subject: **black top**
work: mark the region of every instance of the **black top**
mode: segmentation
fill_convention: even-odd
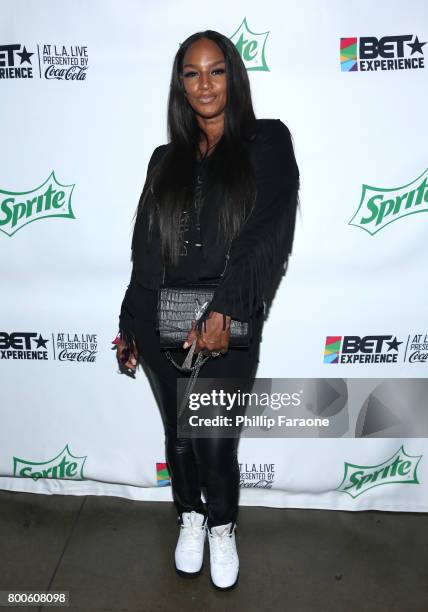
[[[205,248],[202,241],[200,215],[203,202],[202,186],[206,177],[207,165],[207,157],[199,161],[195,161],[195,180],[194,195],[192,206],[189,211],[183,211],[181,222],[180,241],[181,245],[179,262],[177,266],[165,265],[165,278],[163,284],[176,286],[196,283],[207,283],[218,284],[224,268],[222,264],[221,271],[211,256],[209,250]],[[138,319],[156,321],[157,309],[158,290],[144,287],[133,278],[133,283],[135,300],[138,304]]]
[[[163,285],[183,285],[191,283],[218,283],[224,266],[220,270],[218,265],[210,255],[208,247],[203,245],[201,230],[201,209],[203,205],[203,197],[202,188],[206,175],[208,158],[204,158],[200,161],[195,161],[195,181],[193,202],[189,210],[183,211],[180,223],[180,246],[179,261],[177,265],[168,264],[165,268],[165,277]]]

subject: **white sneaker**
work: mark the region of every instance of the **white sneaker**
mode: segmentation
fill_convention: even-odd
[[[216,526],[208,530],[208,534],[210,550],[210,562],[211,578],[215,587],[220,590],[225,590],[233,588],[237,584],[239,573],[239,560],[236,547],[235,534],[236,524],[231,531],[232,522],[226,525]]]
[[[175,552],[175,567],[178,574],[184,577],[194,577],[200,574],[202,569],[204,545],[206,534],[206,517],[202,514],[192,511],[182,513],[182,523],[180,526],[180,533]]]

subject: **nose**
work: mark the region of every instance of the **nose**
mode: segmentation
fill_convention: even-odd
[[[210,74],[209,74],[202,72],[200,76],[199,83],[199,85],[200,89],[204,89],[205,90],[211,87],[211,78]]]

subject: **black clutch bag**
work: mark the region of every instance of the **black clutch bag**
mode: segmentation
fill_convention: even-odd
[[[204,313],[212,299],[217,285],[199,284],[182,286],[164,286],[159,288],[157,316],[157,329],[160,339],[160,346],[164,349],[181,348],[192,326],[192,321],[197,320]],[[229,347],[249,347],[249,323],[231,319]]]
[[[177,363],[168,349],[181,348],[187,338],[188,332],[192,329],[192,321],[198,321],[208,308],[218,285],[208,284],[191,284],[184,286],[161,286],[158,294],[157,325],[160,341],[160,346],[168,360],[182,373],[191,374],[178,410],[178,419],[187,405],[189,398],[200,370],[204,363],[212,357],[217,359],[221,352],[211,351],[205,356],[201,350],[197,355],[194,363],[192,364],[196,346],[196,338],[193,342],[182,364]],[[229,347],[248,347],[250,339],[249,322],[244,322],[231,319]],[[226,257],[226,263],[221,276],[223,276],[229,261],[230,247]]]

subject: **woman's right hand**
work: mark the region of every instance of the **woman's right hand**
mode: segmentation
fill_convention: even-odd
[[[116,344],[117,354],[116,354],[119,365],[122,370],[124,368],[132,371],[134,374],[136,370],[138,354],[135,354],[134,351],[130,351],[128,345],[123,341],[119,339],[118,343]],[[125,361],[122,360],[127,358],[127,360]]]

